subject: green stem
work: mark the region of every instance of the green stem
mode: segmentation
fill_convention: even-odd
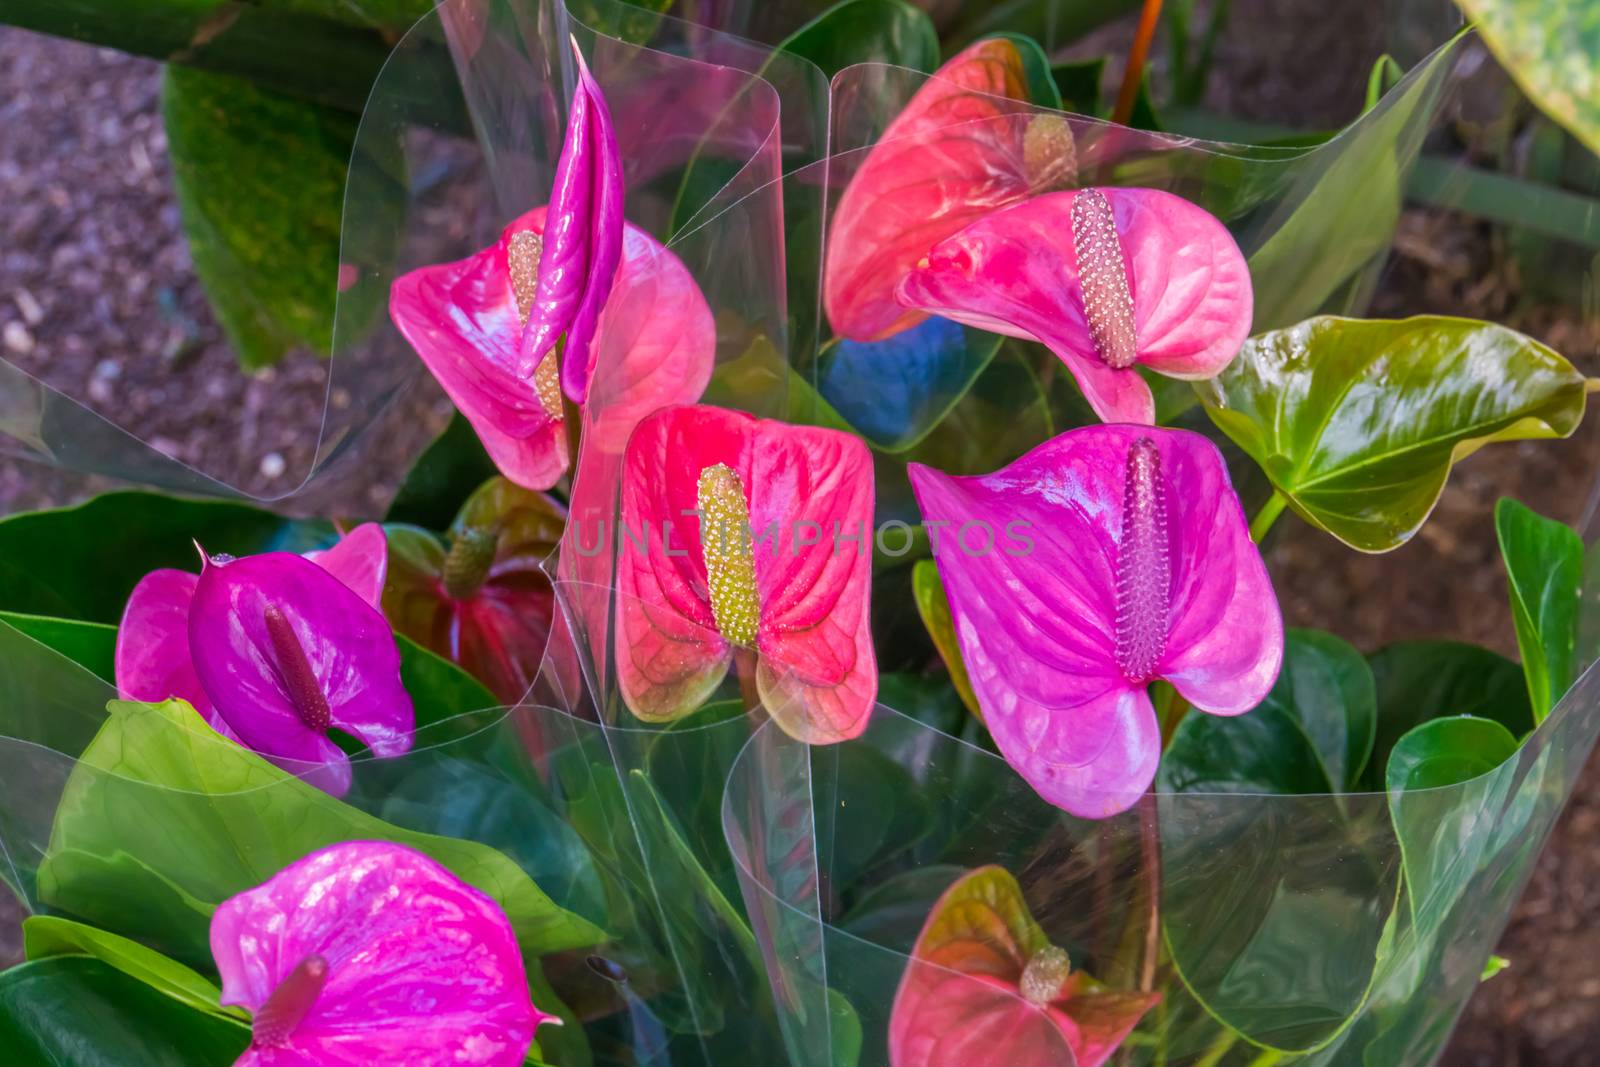
[[[1248,1067],[1270,1067],[1280,1061],[1284,1054],[1281,1050],[1273,1049],[1266,1049],[1249,1062]]]
[[[1215,1067],[1227,1054],[1238,1040],[1238,1035],[1230,1030],[1224,1030],[1199,1059],[1195,1061],[1193,1067]]]
[[[1250,523],[1249,532],[1252,539],[1258,545],[1262,542],[1276,520],[1286,507],[1288,500],[1279,490],[1274,489],[1272,495]]]

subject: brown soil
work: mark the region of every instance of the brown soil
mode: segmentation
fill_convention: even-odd
[[[172,198],[158,106],[159,67],[127,56],[0,28],[0,340],[6,358],[99,410],[111,412],[169,453],[258,493],[280,492],[311,449],[326,387],[323,363],[303,352],[254,377],[239,372],[192,273]],[[1435,517],[1413,543],[1387,556],[1359,556],[1305,530],[1278,534],[1268,552],[1290,622],[1333,627],[1368,649],[1398,637],[1453,636],[1515,652],[1491,521],[1494,499],[1510,494],[1545,513],[1576,523],[1590,498],[1600,455],[1600,420],[1591,420],[1574,442],[1493,447],[1463,463],[1449,484]],[[1600,770],[1592,765],[1545,853],[1498,950],[1512,965],[1480,990],[1442,1063],[1566,1067],[1594,1062],[1600,1022]],[[1314,127],[1342,124],[1359,109],[1370,62],[1387,46],[1384,20],[1341,9],[1336,18],[1309,1],[1239,0],[1225,41],[1219,58],[1230,79],[1213,85],[1206,102],[1236,115]],[[1595,323],[1568,307],[1537,300],[1502,235],[1481,222],[1440,210],[1408,210],[1374,314],[1445,311],[1505,321],[1547,341],[1592,374],[1600,374],[1600,342]],[[0,455],[0,514],[80,497],[105,485]],[[372,513],[392,491],[398,459],[410,451],[398,438],[392,453],[341,506],[351,514]],[[397,432],[409,443],[438,423],[438,393],[425,391]],[[17,950],[12,905],[0,884],[0,964]],[[1319,77],[1307,80],[1294,57],[1319,55]],[[1462,112],[1457,127],[1475,129],[1473,114]],[[1127,37],[1126,27],[1110,30],[1105,44]],[[1491,88],[1467,99],[1504,100]]]

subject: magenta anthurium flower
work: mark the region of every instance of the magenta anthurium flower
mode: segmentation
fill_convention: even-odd
[[[541,666],[550,635],[555,609],[553,588],[541,565],[562,539],[567,513],[559,502],[496,477],[473,492],[450,527],[447,545],[430,532],[404,526],[390,531],[393,558],[384,598],[384,610],[398,631],[468,670],[507,705],[518,703],[529,690]]]
[[[916,942],[892,1007],[889,1034],[890,1067],[1102,1067],[1161,994],[1111,990],[1074,967],[1067,953],[1052,944],[1032,916],[1015,879],[999,866],[978,868],[957,879],[934,906]]]
[[[1134,369],[1138,365],[1179,380],[1215,377],[1234,358],[1250,329],[1253,294],[1246,262],[1226,228],[1205,210],[1177,196],[1151,189],[1088,189],[1047,194],[985,216],[938,244],[900,283],[896,295],[902,304],[988,330],[1043,342],[1066,364],[1095,412],[1107,422],[1154,423],[1152,391]]]
[[[217,713],[196,674],[189,647],[188,621],[198,574],[167,568],[151,571],[133,588],[119,626],[115,655],[115,676],[121,698],[153,703],[175,697],[187,701],[220,734],[238,740],[226,721]],[[306,554],[375,607],[379,606],[386,575],[388,548],[382,526],[367,522],[344,535],[332,548]]]
[[[562,390],[575,403],[585,403],[594,366],[591,344],[622,256],[624,194],[621,155],[606,102],[574,39],[571,44],[578,67],[578,77],[562,151],[556,168],[542,253],[537,255],[536,290],[521,338],[517,373],[523,380],[532,381],[545,361],[562,348],[560,375]]]
[[[521,955],[511,925],[497,904],[424,854],[386,842],[348,842],[321,849],[288,866],[261,885],[224,901],[212,917],[209,940],[222,982],[221,1004],[244,1007],[252,1014],[252,1043],[235,1067],[331,1067],[335,1065],[404,1064],[410,1067],[513,1067],[523,1061],[538,1025],[555,1018],[538,1010],[531,1001]]]
[[[641,421],[626,449],[621,488],[616,653],[620,692],[632,712],[649,722],[673,719],[694,710],[717,688],[737,652],[757,662],[755,680],[763,705],[788,733],[813,744],[855,737],[864,729],[878,686],[869,617],[873,472],[867,449],[857,438],[829,429],[795,426],[706,405],[666,409]]]
[[[349,790],[349,759],[326,734],[334,726],[362,738],[377,756],[396,756],[410,748],[414,723],[413,708],[399,678],[399,654],[389,627],[378,609],[386,571],[387,543],[380,525],[364,524],[312,559],[285,553],[206,560],[200,575],[169,569],[154,570],[133,589],[121,620],[116,649],[116,681],[122,697],[151,702],[177,697],[189,702],[215,729],[337,796]]]
[[[915,463],[908,468],[949,599],[962,654],[987,725],[1001,753],[1046,800],[1082,817],[1102,817],[1130,807],[1153,781],[1161,749],[1160,731],[1147,687],[1164,678],[1196,709],[1226,716],[1251,710],[1268,694],[1282,662],[1283,630],[1279,605],[1217,447],[1196,433],[1132,426],[1096,426],[1063,433],[990,476],[953,477]]]
[[[923,320],[927,312],[900,304],[895,297],[895,285],[939,242],[988,212],[1074,180],[1077,163],[1070,127],[1063,116],[1028,109],[1025,67],[1016,45],[1005,38],[994,38],[974,43],[944,64],[917,92],[869,152],[836,205],[828,237],[823,302],[835,332],[861,342],[881,339]]]
[[[502,475],[533,491],[551,488],[569,468],[568,442],[556,356],[548,355],[528,384],[516,372],[522,327],[535,300],[536,274],[550,212],[541,206],[510,223],[495,244],[464,260],[420,268],[398,278],[391,292],[391,318],[475,430]],[[680,260],[643,231],[627,225],[623,240],[622,263],[588,355],[595,369],[594,400],[624,439],[633,421],[655,407],[697,399],[709,380],[716,351],[713,318],[696,282]]]

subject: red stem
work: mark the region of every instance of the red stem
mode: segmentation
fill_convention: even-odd
[[[1112,121],[1125,126],[1130,119],[1141,81],[1150,45],[1157,28],[1162,7],[1162,0],[1144,0],[1139,24],[1129,54],[1124,76],[1112,116]]]

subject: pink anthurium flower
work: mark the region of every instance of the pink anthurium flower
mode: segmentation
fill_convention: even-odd
[[[560,371],[562,390],[575,403],[585,403],[594,364],[590,347],[622,257],[624,192],[621,155],[605,98],[592,76],[575,40],[571,43],[578,67],[576,90],[569,113],[566,135],[555,173],[550,206],[550,223],[543,237],[546,245],[536,257],[536,290],[521,338],[517,372],[523,380],[533,380],[540,367],[557,353],[558,341],[565,352]]]
[[[516,372],[522,325],[533,305],[549,211],[541,206],[510,223],[495,244],[464,260],[420,268],[398,278],[391,292],[390,313],[396,325],[477,432],[501,474],[519,485],[536,491],[551,488],[569,468],[568,441],[556,356],[548,354],[529,385]],[[659,406],[697,399],[709,379],[715,354],[715,329],[711,313],[696,282],[678,258],[641,230],[624,228],[622,263],[588,355],[595,370],[592,399],[623,440],[637,418]]]
[[[450,527],[447,546],[431,532],[408,527],[390,529],[392,557],[383,608],[398,631],[466,669],[509,706],[522,700],[539,671],[550,636],[554,612],[554,592],[542,565],[561,540],[567,513],[559,502],[496,477],[473,492]]]
[[[881,339],[921,321],[927,313],[896,301],[895,285],[939,242],[986,213],[1075,180],[1077,161],[1071,129],[1065,117],[1028,108],[1025,68],[1016,44],[1001,37],[975,42],[943,65],[917,92],[869,152],[834,209],[826,256],[823,301],[834,331],[859,342]]]
[[[221,1004],[244,1007],[252,1014],[252,1042],[235,1067],[330,1067],[334,1065],[403,1064],[413,1067],[514,1067],[523,1061],[538,1025],[554,1019],[533,1005],[514,931],[498,904],[422,853],[384,842],[347,842],[321,849],[286,867],[263,884],[224,901],[212,916],[209,941],[222,981]]]
[[[644,721],[667,721],[694,710],[718,687],[736,653],[756,662],[755,681],[762,703],[789,734],[815,744],[855,737],[864,729],[878,686],[869,615],[873,470],[866,448],[858,439],[829,429],[795,426],[706,405],[666,409],[641,421],[625,451],[621,491],[616,652],[620,691],[629,708]]]
[[[236,559],[222,556],[206,560],[200,575],[169,569],[153,571],[136,586],[125,609],[117,640],[116,673],[119,692],[127,699],[154,701],[177,697],[188,701],[215,729],[337,796],[349,790],[351,772],[348,757],[326,734],[334,726],[360,737],[378,757],[398,755],[410,748],[414,722],[412,706],[399,678],[399,655],[389,628],[378,608],[386,572],[387,544],[381,526],[365,523],[327,550],[305,558],[283,552]]]
[[[933,908],[917,940],[892,1007],[889,1032],[889,1067],[1102,1067],[1161,994],[1113,991],[1073,967],[1066,952],[1052,944],[1030,913],[1016,878],[998,866],[970,870],[945,891]]]
[[[1217,447],[1197,433],[1134,426],[1095,426],[1063,433],[990,476],[954,477],[913,463],[908,469],[947,592],[960,648],[987,725],[1001,753],[1045,799],[1080,817],[1104,817],[1132,806],[1153,780],[1161,750],[1160,730],[1147,688],[1154,679],[1166,679],[1195,709],[1225,715],[1244,713],[1264,699],[1277,677],[1283,654],[1283,627],[1275,594]]]
[[[895,296],[903,305],[999,333],[1042,341],[1066,364],[1095,412],[1106,422],[1154,423],[1152,392],[1134,368],[1138,365],[1177,379],[1205,379],[1220,373],[1239,351],[1252,319],[1252,289],[1246,262],[1225,226],[1203,209],[1175,195],[1152,189],[1089,188],[1043,195],[983,217],[938,244],[900,282]]]

